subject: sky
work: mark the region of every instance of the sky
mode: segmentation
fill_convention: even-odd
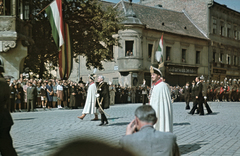
[[[227,5],[227,7],[237,11],[240,12],[240,0],[213,0],[216,2],[222,4]],[[113,2],[116,3],[117,3],[121,0],[103,0],[106,1]],[[137,3],[141,0],[132,0],[134,4],[135,3]]]

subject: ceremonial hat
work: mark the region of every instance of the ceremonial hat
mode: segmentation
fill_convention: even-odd
[[[204,80],[204,76],[202,75],[201,74],[200,80]]]
[[[154,63],[151,67],[150,65],[150,73],[155,73],[161,76],[163,76],[161,70],[160,69],[163,65],[163,63],[159,64],[161,65],[155,64]]]
[[[95,80],[96,75],[94,74],[90,74],[89,77],[90,79]]]

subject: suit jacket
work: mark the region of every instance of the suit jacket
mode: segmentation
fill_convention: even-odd
[[[37,97],[37,91],[36,87],[32,86],[31,89],[29,86],[27,89],[27,99],[33,99],[31,100],[35,99],[36,95]]]
[[[120,139],[120,144],[123,149],[126,149],[131,151],[135,153],[140,156],[176,156],[180,155],[178,146],[176,142],[176,136],[173,134],[169,132],[161,132],[154,129],[153,126],[148,125],[143,127],[139,131],[131,135],[127,135]]]
[[[185,97],[188,96],[190,97],[191,89],[189,85],[187,89],[186,86],[184,86],[183,91]]]
[[[103,98],[102,104],[102,108],[104,109],[108,109],[110,104],[110,98],[109,91],[109,87],[106,82],[101,82],[103,83],[98,83],[97,88],[97,92],[98,92],[100,96],[99,99],[99,101],[100,103]],[[98,104],[96,104],[97,109],[98,108]]]
[[[196,100],[202,100],[203,96],[202,95],[202,90],[203,86],[201,82],[197,83],[196,82],[195,89],[195,96],[198,96],[198,99]]]

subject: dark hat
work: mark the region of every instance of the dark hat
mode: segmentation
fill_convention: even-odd
[[[91,79],[94,81],[96,76],[95,74],[90,74],[89,77]]]
[[[159,68],[161,66],[157,64],[152,64],[154,65],[150,66],[150,73],[155,73],[161,76],[162,76],[162,74]]]

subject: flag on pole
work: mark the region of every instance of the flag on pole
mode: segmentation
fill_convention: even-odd
[[[62,0],[54,0],[45,10],[49,18],[50,23],[52,28],[52,35],[57,47],[59,48],[59,72],[61,79],[68,79],[71,73],[72,68],[73,56],[72,51],[72,47],[69,29],[69,27],[67,23],[63,24],[62,9]]]
[[[160,63],[164,62],[163,61],[163,35],[162,35],[158,45],[157,52],[156,50],[155,56],[156,60]]]
[[[63,25],[62,8],[62,0],[54,0],[45,10],[47,14],[48,15],[52,30],[52,35],[57,46],[59,48],[64,44],[63,29]]]
[[[71,41],[69,27],[67,23],[65,23],[64,26],[65,33],[64,36],[65,37],[64,40],[65,41],[61,48],[59,52],[59,72],[61,79],[68,79],[70,76],[72,69],[73,58],[72,49],[72,43]]]
[[[64,43],[65,47],[65,54],[66,58],[65,61],[66,61],[65,65],[65,69],[66,73],[65,77],[67,80],[70,76],[72,69],[73,56],[72,49],[72,44],[70,34],[69,27],[67,23],[65,23],[65,45]]]

